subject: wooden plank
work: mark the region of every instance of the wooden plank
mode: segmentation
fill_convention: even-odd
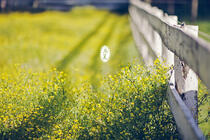
[[[150,50],[148,49],[151,47],[148,47],[146,42],[145,41],[139,33],[134,22],[131,21],[131,28],[132,32],[137,48],[141,54],[146,65],[152,65],[155,58],[154,53]]]
[[[167,65],[170,66],[174,66],[174,53],[169,50],[168,49],[162,42],[163,47],[162,45],[162,56],[164,63],[165,61]],[[167,20],[168,22],[168,23],[172,24],[177,25],[178,21],[178,17],[176,16],[168,16]]]
[[[129,9],[135,8],[139,11],[138,14],[140,14],[147,18],[147,19],[153,28],[158,32],[161,37],[163,42],[167,48],[173,52],[182,60],[186,63],[193,69],[208,88],[210,88],[210,73],[209,75],[210,67],[210,44],[201,39],[195,37],[186,32],[185,30],[177,26],[171,25],[165,20],[166,17],[162,15],[162,16],[157,14],[157,9],[151,8],[151,6],[145,3],[141,2],[137,0],[130,0],[131,5]]]
[[[175,63],[174,67],[175,73],[175,77],[176,89],[181,96],[184,102],[190,110],[193,115],[193,117],[197,124],[198,116],[198,106],[197,102],[198,84],[198,80],[197,75],[192,71],[194,70],[190,69],[188,65],[182,61],[176,56],[175,57]],[[186,31],[195,36],[198,36],[198,26],[190,26],[190,28],[194,28],[194,30],[191,30],[186,27]]]
[[[142,33],[139,29],[138,24],[132,19],[134,18],[130,18],[131,28],[132,28],[132,32],[136,32],[138,33],[132,36],[135,38],[136,38],[136,37],[140,39],[141,40],[143,41],[138,42],[138,40],[134,40],[137,42],[135,42],[139,48],[141,48],[139,51],[143,51],[144,47],[142,47],[143,43],[142,45],[143,42],[146,46],[146,50],[147,48],[148,53],[152,58],[154,60],[158,57],[157,53],[155,51],[152,47],[153,43],[152,45],[151,42],[149,42],[145,36],[146,35]],[[154,62],[150,63],[150,64],[154,64],[152,63]],[[147,64],[149,65],[148,62]],[[144,52],[140,52],[142,53]]]
[[[196,123],[194,120],[190,111],[183,101],[182,100],[174,86],[174,77],[173,73],[169,83],[167,93],[168,102],[169,104],[174,117],[181,137],[185,140],[204,140],[205,138],[202,133],[202,131],[198,128]],[[174,74],[174,71],[173,72]]]
[[[162,55],[162,43],[161,39],[159,35],[151,26],[145,18],[140,16],[140,15],[136,13],[137,14],[133,14],[129,16],[131,17],[133,23],[136,25],[136,28],[143,37],[143,38],[147,44],[148,47],[150,47],[157,57],[161,57]],[[133,13],[138,12],[134,9],[131,10],[135,10],[131,12]]]

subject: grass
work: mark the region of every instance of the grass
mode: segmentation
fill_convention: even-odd
[[[210,42],[210,37],[209,39],[210,33],[210,28],[209,24],[210,26],[210,21],[206,20],[207,21],[203,20],[205,21],[199,21],[194,24],[197,24],[199,27],[199,31],[201,31],[209,35],[208,37],[204,36],[203,34],[199,33],[199,36],[209,42]]]
[[[169,109],[164,95],[166,88],[167,68],[157,62],[155,67],[143,67],[139,65],[141,62],[132,38],[127,15],[118,15],[103,11],[97,10],[91,7],[84,8],[76,8],[71,11],[66,13],[49,11],[37,14],[23,13],[0,14],[0,52],[1,56],[0,63],[0,139],[94,139],[127,139],[140,138],[145,139],[157,137],[160,138],[178,138],[175,124]],[[99,58],[100,50],[103,45],[107,45],[111,51],[111,55],[110,59],[107,63],[103,63]],[[133,65],[128,64],[135,61]]]
[[[51,67],[57,67],[63,70],[71,68],[69,67],[74,67],[74,69],[80,69],[82,73],[89,73],[88,68],[92,58],[98,53],[100,47],[105,44],[109,46],[113,53],[120,39],[122,33],[127,32],[131,36],[127,18],[127,16],[119,16],[103,11],[97,11],[96,15],[94,9],[91,10],[87,9],[80,10],[84,12],[77,12],[81,9],[75,9],[68,13],[50,12],[46,12],[38,14],[20,13],[14,13],[7,15],[1,15],[0,24],[1,22],[0,35],[1,46],[0,50],[2,54],[0,62],[1,68],[5,68],[17,63],[26,66],[35,70],[44,70]],[[134,58],[138,58],[137,52],[132,50],[135,50],[134,44],[130,37],[126,42],[131,42],[133,43],[125,47],[133,52],[133,53],[123,60],[132,60]],[[110,22],[116,27],[116,31],[111,37],[106,33],[114,28]],[[125,65],[127,61],[116,60]],[[88,27],[84,26],[84,22],[88,23]],[[120,66],[118,64],[109,69]],[[112,55],[111,60],[116,56]],[[118,22],[118,26],[114,24]],[[121,44],[122,48],[125,44]],[[112,61],[106,65],[108,66]],[[123,30],[119,29],[123,27]]]

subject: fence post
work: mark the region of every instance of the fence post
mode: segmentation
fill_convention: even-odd
[[[197,75],[192,71],[194,70],[190,69],[188,65],[187,65],[176,56],[174,58],[175,62],[174,63],[175,69],[174,67],[175,73],[175,84],[176,88],[180,95],[182,99],[186,105],[190,110],[197,125],[198,121],[198,102],[197,98],[198,88],[198,80]],[[184,31],[197,37],[198,35],[198,26],[186,26],[186,24],[183,28]]]
[[[163,42],[162,44],[162,57],[164,62],[169,66],[174,66],[174,53],[169,50],[168,49],[164,44]],[[166,18],[167,22],[171,25],[177,25],[178,21],[178,17],[176,16],[166,16]],[[175,79],[173,78],[176,76],[172,76],[170,77],[174,79],[171,79],[171,82],[175,83]],[[174,75],[174,71],[172,74]]]

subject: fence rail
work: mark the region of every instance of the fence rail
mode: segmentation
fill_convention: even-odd
[[[197,107],[198,107],[197,100],[198,83],[197,74],[207,87],[210,88],[210,45],[198,37],[198,26],[182,25],[177,25],[177,16],[169,16],[161,10],[146,3],[142,2],[138,0],[130,0],[130,5],[129,10],[130,16],[130,20],[132,31],[137,47],[143,58],[146,64],[151,64],[156,57],[160,57],[166,61],[169,65],[174,65],[174,69],[170,80],[167,94],[170,107],[176,121],[178,128],[180,134],[183,139],[205,139],[201,131],[197,125],[198,114]]]

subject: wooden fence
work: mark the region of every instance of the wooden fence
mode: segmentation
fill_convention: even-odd
[[[174,66],[169,83],[167,94],[169,104],[177,125],[180,135],[183,139],[187,139],[191,140],[196,139],[205,139],[201,131],[198,127],[197,121],[198,117],[198,107],[197,98],[198,86],[198,82],[197,75],[201,79],[208,88],[210,88],[210,45],[198,37],[198,26],[192,26],[183,24],[179,25],[177,24],[178,20],[177,16],[169,16],[165,13],[159,9],[141,1],[137,0],[130,0],[129,15],[130,13],[130,20],[133,36],[137,46],[146,64],[152,64],[154,59],[158,57],[163,60],[165,60],[167,64]]]

